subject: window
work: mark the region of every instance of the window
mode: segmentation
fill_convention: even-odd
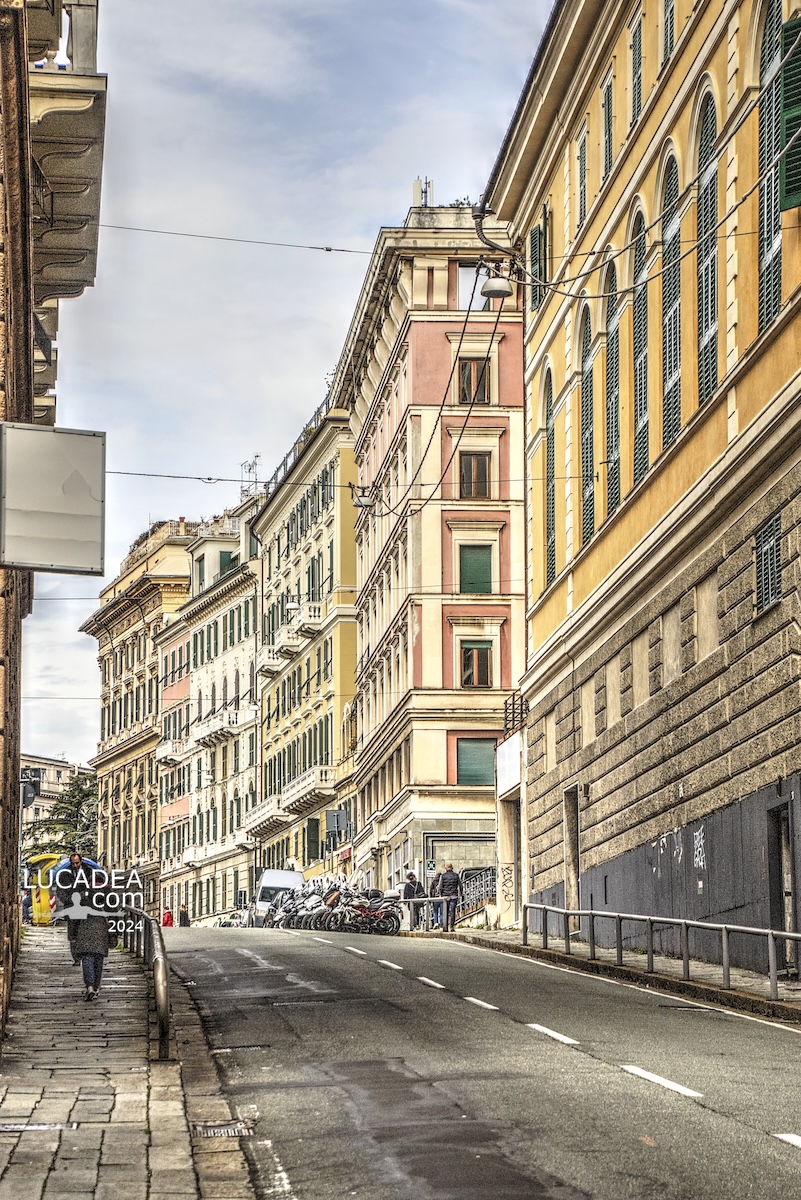
[[[460,593],[483,594],[490,594],[492,590],[492,545],[483,545],[464,544],[459,547],[460,573]]]
[[[530,309],[535,312],[542,304],[544,297],[544,291],[543,284],[546,278],[545,267],[545,232],[543,224],[539,224],[532,229],[530,233]]]
[[[204,556],[200,556],[197,560],[196,564],[198,589],[203,590],[205,586],[205,560]]]
[[[461,651],[462,686],[466,688],[488,688],[492,686],[492,643],[487,641],[462,641],[460,645]]]
[[[631,121],[632,125],[638,120],[642,107],[642,20],[638,18],[632,28],[631,54],[632,58],[632,102]]]
[[[606,318],[607,326],[606,349],[606,485],[607,516],[615,511],[620,503],[620,381],[619,358],[619,312],[615,268],[611,265],[607,278],[607,307]]]
[[[796,18],[787,22],[782,28],[781,41],[781,55],[784,62],[781,79],[782,105],[780,128],[781,149],[786,151],[779,165],[779,190],[781,211],[801,207],[801,150],[799,146],[798,136],[801,125],[801,58],[795,45],[801,35],[801,19]]]
[[[780,599],[782,594],[781,573],[781,515],[776,513],[756,533],[755,541],[756,575],[756,612],[760,613]]]
[[[663,9],[663,62],[669,58],[673,51],[675,40],[675,5],[674,0],[664,0]]]
[[[592,334],[589,313],[585,312],[582,327],[581,352],[581,397],[580,401],[581,417],[582,511],[582,544],[588,543],[594,532],[594,482],[593,375],[591,353]]]
[[[776,318],[781,304],[781,219],[779,185],[780,168],[778,164],[769,169],[780,150],[781,130],[781,76],[777,69],[781,54],[782,26],[782,0],[769,0],[762,39],[760,61],[760,88],[764,90],[759,105],[759,278],[758,327],[760,332]]]
[[[578,216],[578,222],[580,228],[586,218],[587,206],[586,168],[587,156],[587,136],[585,131],[581,136],[579,143],[578,156],[578,201],[579,205]]]
[[[668,446],[679,433],[681,425],[680,347],[681,330],[680,309],[680,280],[681,260],[680,227],[677,203],[679,192],[678,172],[675,160],[671,158],[666,169],[662,223],[663,258],[662,269],[663,413],[663,448]]]
[[[479,498],[489,498],[490,452],[472,452],[470,453],[460,453],[460,498],[466,499]]]
[[[649,463],[649,446],[647,353],[648,333],[646,258],[646,239],[644,221],[640,213],[634,223],[634,286],[633,317],[634,387],[635,392],[634,431],[634,484],[638,483],[646,474]]]
[[[495,780],[495,739],[457,738],[457,784],[469,786],[492,786]]]
[[[489,402],[487,383],[487,359],[461,358],[458,363],[459,383],[459,403],[469,405],[474,403],[479,404],[485,404]]]
[[[698,374],[699,404],[708,399],[716,390],[718,381],[717,356],[717,161],[713,151],[717,134],[715,105],[710,95],[705,102],[702,117],[699,157],[697,279],[698,291]]]
[[[556,578],[555,493],[555,457],[553,395],[552,376],[549,370],[546,381],[545,403],[546,447],[546,586]]]
[[[603,178],[607,176],[611,170],[613,159],[613,106],[612,81],[610,77],[604,86],[602,103],[603,113]]]

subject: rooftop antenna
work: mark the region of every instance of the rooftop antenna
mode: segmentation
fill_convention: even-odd
[[[413,182],[413,194],[412,207],[431,207],[434,203],[433,181],[426,178],[422,180],[418,177]]]
[[[241,470],[240,495],[241,501],[256,494],[258,490],[258,463],[261,456],[257,453],[252,460],[241,463],[240,466]]]

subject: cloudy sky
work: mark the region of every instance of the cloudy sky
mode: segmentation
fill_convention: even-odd
[[[119,226],[370,251],[380,226],[404,222],[415,176],[432,178],[436,204],[479,195],[486,181],[544,26],[550,0],[227,0],[101,0],[98,66],[108,77],[108,106],[98,274],[94,289],[60,306],[58,425],[107,431],[107,571],[110,579],[134,539],[153,519],[210,517],[238,500],[237,482],[208,485],[186,479],[155,479],[112,472],[146,472],[239,480],[240,464],[260,454],[260,479],[268,478],[324,395],[326,374],[336,365],[368,259],[365,253],[334,253],[134,232]],[[84,762],[96,752],[99,721],[96,643],[76,630],[96,605],[98,580],[37,575],[35,614],[26,621],[22,749]]]

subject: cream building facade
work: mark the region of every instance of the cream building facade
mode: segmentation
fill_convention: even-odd
[[[493,746],[503,727],[503,704],[523,670],[524,590],[524,496],[519,451],[523,436],[520,291],[502,305],[481,296],[487,268],[480,263],[502,264],[503,249],[488,250],[478,239],[469,208],[413,207],[403,228],[381,230],[333,382],[336,403],[350,413],[358,473],[355,582],[357,591],[358,647],[355,698],[342,731],[349,749],[340,766],[341,787],[351,790],[355,812],[354,867],[371,886],[397,887],[411,868],[422,878],[451,858],[456,866],[493,866],[495,859]],[[492,239],[505,238],[501,228],[488,220]]]
[[[525,729],[526,858],[521,875],[536,899],[551,903],[798,928],[801,832],[798,553],[801,424],[799,420],[801,276],[798,207],[781,212],[781,62],[801,34],[800,6],[789,0],[726,0],[716,5],[680,0],[642,0],[635,4],[564,0],[556,4],[484,197],[526,253],[525,367],[528,498],[528,656],[521,690],[530,707]]]
[[[245,816],[245,829],[255,845],[255,857],[260,867],[295,868],[314,876],[325,869],[350,870],[353,811],[347,791],[343,792],[338,764],[349,748],[346,716],[353,698],[356,657],[355,561],[353,488],[356,480],[352,438],[347,413],[337,406],[332,393],[314,414],[268,484],[266,500],[252,524],[261,548],[259,564],[260,642],[256,658],[260,713],[261,797]]]

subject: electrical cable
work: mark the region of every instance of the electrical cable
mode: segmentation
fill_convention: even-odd
[[[101,228],[191,239],[226,242],[247,245],[255,245],[271,247],[290,248],[336,253],[362,255],[371,255],[373,251],[322,245],[302,244],[256,239],[241,238],[222,235],[211,235],[180,231],[173,231],[151,228],[122,225],[99,222],[97,227]]]

